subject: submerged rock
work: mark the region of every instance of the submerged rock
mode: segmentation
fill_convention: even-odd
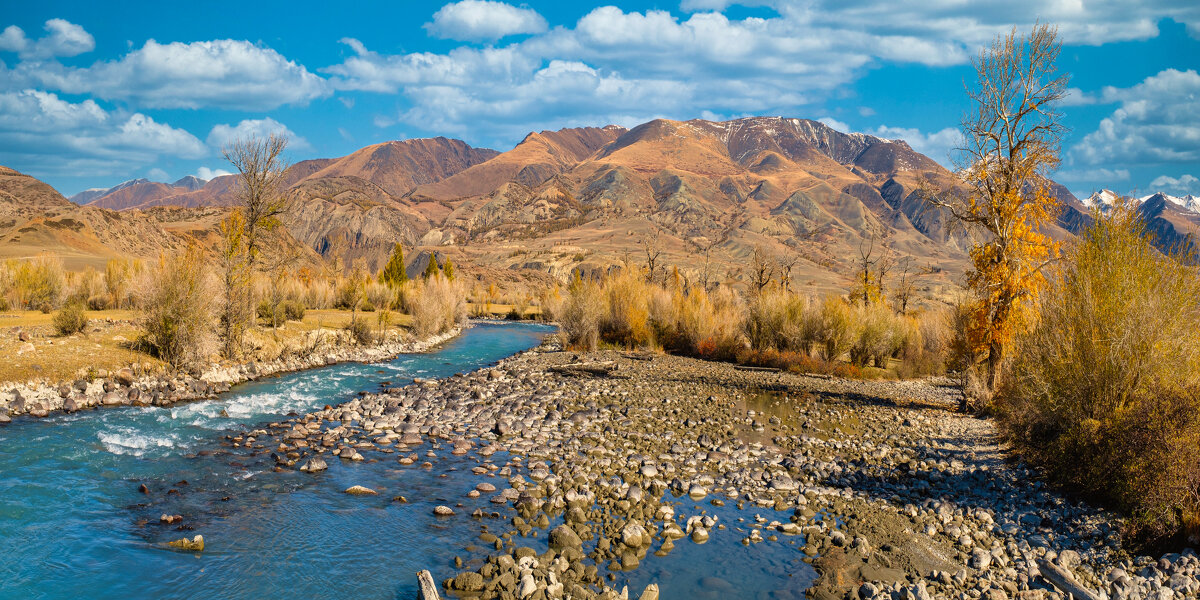
[[[183,538],[174,541],[168,542],[168,546],[185,551],[192,551],[196,552],[203,551],[205,547],[205,542],[202,535],[196,535],[191,539]]]

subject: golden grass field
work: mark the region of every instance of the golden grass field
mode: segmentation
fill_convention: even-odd
[[[85,376],[88,372],[111,371],[136,364],[152,369],[162,366],[160,361],[135,347],[139,332],[136,321],[141,313],[131,310],[86,311],[90,323],[83,333],[65,337],[57,335],[52,324],[53,315],[34,311],[0,311],[0,384],[43,379],[54,381],[67,380]],[[305,333],[320,329],[340,329],[348,324],[352,316],[350,311],[327,309],[306,310],[303,321],[289,321],[276,329],[260,326],[248,334],[248,344],[268,355],[272,349]],[[392,312],[388,328],[393,329],[406,329],[412,324],[410,315]],[[511,305],[491,304],[486,311],[495,316],[505,316],[511,309]],[[377,313],[360,313],[376,330],[380,329]],[[483,306],[472,305],[470,314],[477,315]],[[24,331],[28,341],[21,341],[19,336]],[[537,314],[536,308],[531,308],[530,313]]]

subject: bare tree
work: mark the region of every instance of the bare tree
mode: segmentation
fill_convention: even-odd
[[[851,296],[851,302],[856,297],[860,298],[864,307],[870,304],[871,299],[874,295],[875,287],[872,283],[872,270],[876,262],[874,257],[876,236],[873,234],[860,240],[858,249],[859,259],[859,268],[856,276],[857,288]]]
[[[887,295],[886,284],[887,276],[895,265],[892,246],[885,238],[881,248],[881,253],[876,262],[875,288],[878,295],[878,299],[881,303],[886,302]]]
[[[792,271],[798,263],[800,259],[799,256],[793,255],[790,259],[785,262],[781,262],[781,285],[785,291],[790,292],[791,276]]]
[[[286,214],[290,206],[289,198],[282,188],[282,180],[287,167],[282,155],[287,145],[287,137],[272,133],[266,139],[252,138],[233,142],[222,150],[224,157],[238,169],[240,186],[235,207],[242,212],[245,242],[250,268],[255,269],[261,253],[265,235],[279,225],[281,217]]]
[[[646,257],[647,275],[647,281],[652,282],[655,280],[655,276],[658,260],[661,254],[661,250],[656,239],[654,240],[647,239],[643,241],[643,246]]]
[[[240,185],[234,210],[221,224],[222,243],[220,256],[225,300],[220,312],[224,353],[228,358],[240,354],[244,332],[254,321],[254,301],[251,286],[253,274],[260,263],[266,236],[280,224],[280,219],[289,209],[288,197],[280,190],[286,166],[281,156],[287,145],[286,137],[273,134],[264,139],[253,138],[237,141],[223,148],[223,155],[238,169]],[[294,257],[280,247],[275,249],[274,259],[280,267]]]
[[[774,279],[775,262],[772,258],[768,256],[761,246],[755,246],[752,256],[751,271],[751,282],[755,287],[756,292],[760,293]]]
[[[711,251],[716,242],[710,241],[703,247],[704,257],[704,261],[701,276],[701,283],[706,291],[709,289],[711,268]]]
[[[914,258],[910,255],[901,259],[898,264],[901,270],[901,274],[894,297],[895,301],[894,306],[896,310],[897,314],[903,315],[907,314],[908,306],[914,289],[913,278],[911,272]]]

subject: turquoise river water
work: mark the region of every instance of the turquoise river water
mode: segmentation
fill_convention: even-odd
[[[315,475],[272,471],[269,459],[249,457],[222,445],[225,436],[251,430],[259,425],[346,401],[362,391],[378,391],[383,384],[402,385],[417,377],[443,377],[480,368],[537,345],[551,329],[540,325],[480,323],[432,352],[406,355],[379,364],[346,363],[245,383],[216,399],[168,407],[101,409],[37,420],[22,418],[0,429],[0,599],[196,598],[415,599],[415,571],[429,568],[438,580],[453,575],[456,555],[478,566],[487,548],[466,549],[479,533],[479,524],[467,515],[477,506],[495,510],[485,499],[471,500],[463,495],[477,483],[469,470],[475,459],[440,451],[434,470],[400,466],[392,459],[346,464],[331,459],[329,470]],[[681,539],[668,557],[648,556],[637,572],[617,574],[616,585],[629,584],[632,593],[652,581],[660,583],[664,598],[800,598],[814,576],[794,540],[743,547],[736,519],[753,517],[753,512],[704,506],[729,526],[702,546]],[[163,541],[203,533],[207,547],[202,554],[164,549]],[[432,506],[454,502],[467,506],[454,518],[434,518]],[[380,496],[356,497],[341,492],[356,483],[379,490]],[[184,526],[159,524],[161,513],[185,515]],[[544,536],[522,543],[544,549]],[[766,510],[765,518],[784,520],[787,515]],[[391,502],[394,495],[405,495],[409,504]]]

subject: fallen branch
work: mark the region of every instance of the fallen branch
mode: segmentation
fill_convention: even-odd
[[[735,369],[743,371],[761,372],[776,373],[781,372],[781,368],[771,367],[765,367],[741,365],[735,365]]]
[[[576,363],[552,366],[548,370],[552,372],[573,375],[582,375],[607,376],[617,369],[617,365],[613,362],[606,362],[602,363]]]
[[[1064,593],[1070,594],[1077,600],[1101,600],[1101,596],[1079,584],[1068,571],[1044,559],[1038,559],[1037,565],[1042,578]]]
[[[426,570],[422,570],[417,573],[418,584],[419,588],[418,595],[418,600],[440,600],[438,589],[430,571]]]

